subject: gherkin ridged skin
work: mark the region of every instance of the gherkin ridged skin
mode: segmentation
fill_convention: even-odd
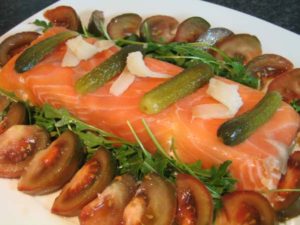
[[[155,114],[160,112],[166,108],[180,99],[192,93],[207,83],[212,76],[213,78],[213,72],[211,68],[206,64],[197,64],[197,65],[184,70],[184,71],[165,82],[150,91],[144,95],[141,101],[140,106],[140,110],[147,114]]]
[[[130,45],[123,48],[105,61],[86,74],[76,82],[75,87],[76,91],[80,93],[80,94],[84,94],[95,91],[96,90],[100,87],[102,86],[111,79],[121,73],[124,69],[126,65],[126,60],[129,53],[137,51],[143,51],[143,47],[141,46],[134,45]]]
[[[261,126],[267,122],[274,114],[280,106],[282,102],[282,98],[280,94],[274,91],[275,92],[270,92],[266,94],[262,100],[251,110],[222,124],[219,128],[217,132],[217,136],[222,139],[225,145],[233,146],[241,143],[249,137]]]
[[[72,38],[78,35],[78,33],[77,32],[69,31],[65,31],[67,32],[62,32],[41,41],[25,50],[18,58],[16,61],[15,65],[15,69],[18,73],[22,73],[28,71],[41,61],[49,54],[60,44],[68,39]]]

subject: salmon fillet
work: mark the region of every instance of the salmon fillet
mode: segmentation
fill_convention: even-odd
[[[63,107],[75,116],[88,123],[126,139],[134,142],[134,138],[127,125],[127,120],[131,123],[147,149],[156,151],[140,120],[145,119],[155,135],[164,148],[169,151],[172,141],[179,156],[184,162],[193,162],[200,159],[204,167],[208,168],[228,160],[232,160],[231,173],[238,181],[238,189],[251,190],[266,190],[276,188],[279,179],[286,166],[289,150],[299,128],[299,115],[287,104],[283,103],[272,118],[264,125],[259,128],[252,136],[242,143],[233,147],[224,145],[216,134],[220,125],[226,121],[225,119],[206,119],[192,118],[192,108],[197,105],[205,103],[217,103],[214,99],[207,95],[205,86],[169,107],[161,113],[154,115],[146,115],[139,110],[139,103],[143,95],[148,91],[165,81],[164,79],[152,78],[136,78],[134,82],[125,93],[117,97],[108,93],[113,81],[109,82],[95,92],[82,96],[76,93],[74,87],[75,81],[116,52],[118,49],[114,47],[97,54],[89,60],[83,61],[76,67],[68,68],[61,67],[61,63],[67,47],[63,44],[32,69],[22,74],[17,74],[14,69],[15,61],[18,56],[13,57],[6,65],[0,74],[0,88],[14,92],[17,96],[30,101],[36,105],[48,103],[58,108]],[[248,111],[263,97],[263,93],[226,79],[218,77],[225,82],[239,85],[239,92],[244,103],[238,114]],[[154,71],[171,75],[177,75],[183,69],[174,65],[147,57],[145,61],[147,66]],[[37,41],[63,31],[61,28],[53,28],[43,35]]]

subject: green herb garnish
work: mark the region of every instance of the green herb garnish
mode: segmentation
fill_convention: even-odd
[[[42,20],[37,19],[32,23],[35,25],[41,28],[42,28],[42,32],[46,32],[49,28],[53,27],[53,24],[50,22],[49,22]]]
[[[189,174],[201,180],[208,188],[211,193],[215,203],[215,208],[220,208],[221,204],[221,195],[233,190],[236,181],[232,178],[228,170],[231,161],[226,161],[218,167],[213,167],[210,169],[202,169],[200,161],[190,164],[186,164],[180,161],[176,155],[176,150],[172,149],[174,157],[169,156],[156,139],[145,121],[143,123],[147,132],[157,147],[157,152],[152,155],[146,150],[130,123],[128,124],[138,143],[132,143],[118,137],[95,127],[87,124],[69,114],[67,110],[61,109],[56,109],[49,105],[45,105],[41,108],[34,107],[34,123],[44,127],[50,132],[53,137],[57,137],[65,130],[69,129],[78,135],[86,147],[89,155],[92,155],[99,147],[103,147],[111,151],[118,164],[118,174],[122,174],[129,173],[133,175],[138,179],[141,179],[150,172],[154,172],[173,182],[177,173],[184,173]]]
[[[293,107],[296,112],[300,113],[300,99],[295,99],[290,103],[292,107]]]
[[[243,64],[237,59],[229,57],[218,49],[201,42],[189,43],[171,43],[167,44],[149,43],[139,42],[127,40],[118,40],[116,44],[123,45],[129,45],[133,44],[135,45],[139,44],[144,46],[146,55],[175,64],[184,68],[188,68],[193,66],[199,63],[203,63],[207,64],[211,66],[215,74],[254,88],[258,88],[260,86],[260,82],[259,78],[250,75],[246,70]],[[215,58],[209,53],[204,49],[210,49],[211,51],[215,51],[223,55],[224,60],[219,60]]]

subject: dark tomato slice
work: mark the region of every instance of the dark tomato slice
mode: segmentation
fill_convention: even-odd
[[[211,195],[204,184],[203,184],[197,179],[192,176],[185,174],[178,174],[176,179],[177,195],[178,208],[177,211],[177,217],[176,215],[178,225],[187,225],[185,224],[194,225],[208,225],[212,224],[213,214],[213,203]]]
[[[93,156],[90,160],[86,162],[82,168],[78,171],[72,179],[63,189],[58,197],[56,198],[52,208],[52,212],[56,214],[67,216],[74,216],[79,214],[81,209],[88,203],[94,199],[97,195],[97,193],[101,193],[110,183],[114,175],[115,165],[110,154],[107,150],[99,149]]]
[[[182,22],[178,27],[176,34],[175,41],[178,42],[195,42],[200,36],[200,35],[204,33],[210,28],[210,24],[204,19],[200,17],[191,17]]]
[[[79,168],[82,162],[84,157],[84,153],[78,138],[75,134],[70,131],[66,131],[56,139],[48,148],[38,152],[30,163],[26,170],[19,181],[18,186],[18,190],[22,191],[28,194],[34,195],[38,195],[50,193],[59,189],[67,182],[71,179],[74,174]]]
[[[27,120],[27,111],[25,107],[22,103],[12,103],[9,107],[8,112],[0,123],[0,134],[1,134],[10,127],[14,125],[22,125],[26,124]]]
[[[116,177],[110,185],[100,194],[91,202],[84,207],[81,211],[79,219],[80,219],[80,225],[120,225],[122,221],[123,211],[126,206],[135,193],[136,187],[135,179],[131,176],[126,174],[121,176]]]
[[[246,65],[247,72],[248,72],[253,76],[260,78],[262,80],[263,84],[266,84],[268,80],[277,76],[292,69],[293,69],[293,64],[287,59],[279,55],[273,54],[266,54],[255,57]]]
[[[4,120],[3,119],[5,116],[7,112],[8,108],[8,107],[10,104],[10,102],[8,98],[4,96],[1,96],[0,94],[0,120]]]
[[[282,96],[284,101],[288,102],[289,104],[292,100],[296,99],[300,99],[300,68],[296,68],[296,69],[291,70],[276,77],[270,84],[268,88],[268,91],[279,91]]]
[[[113,18],[112,18],[107,27],[108,32],[111,38],[114,39],[119,39],[135,34],[137,34],[140,25],[142,21],[142,19],[138,14],[130,13],[126,13]]]
[[[173,223],[175,217],[176,209],[176,196],[174,187],[170,183],[159,176],[155,174],[147,174],[144,178],[134,197],[125,208],[123,218],[123,225],[169,225]]]
[[[88,32],[89,32],[94,35],[98,37],[103,37],[104,35],[103,27],[104,25],[104,15],[102,11],[96,10],[94,11],[93,11],[90,17],[88,25]]]
[[[65,27],[70,30],[81,32],[83,31],[80,19],[76,12],[72,7],[68,6],[58,6],[58,7],[48,10],[44,13],[44,16],[52,23],[56,26],[60,26]]]
[[[28,46],[29,46],[32,41],[36,39],[39,35],[39,33],[35,32],[21,32],[8,37],[0,44],[0,66],[4,66],[9,60],[12,57]]]
[[[237,191],[224,195],[222,199],[223,207],[221,211],[217,214],[216,223],[218,225],[224,224],[237,225],[251,224],[252,225],[272,225],[276,224],[276,217],[275,212],[269,202],[264,196],[257,192],[253,191]]]
[[[300,151],[297,151],[290,155],[287,166],[287,170],[286,174],[282,176],[279,182],[277,189],[299,189],[300,187]],[[300,192],[286,191],[275,192],[272,199],[273,206],[277,212],[278,211],[284,210],[286,209],[290,206],[297,200],[300,195]]]
[[[261,44],[259,40],[256,36],[254,36],[247,34],[234,34],[222,39],[216,43],[215,47],[219,49],[229,56],[229,57],[236,58],[240,59],[244,64],[248,63],[250,60],[259,55],[262,53]],[[220,53],[216,52],[214,52],[214,56],[219,59],[223,59],[223,58]]]
[[[175,37],[178,24],[178,22],[175,18],[168,16],[160,15],[156,15],[158,16],[153,16],[148,18],[144,20],[140,27],[140,34],[142,38],[146,41],[151,42],[164,43],[168,43],[173,41]]]
[[[12,178],[16,178],[20,177],[24,170],[28,165],[31,160],[36,152],[43,149],[47,147],[50,138],[48,133],[43,129],[38,126],[15,125],[11,127],[3,133],[0,137],[0,177]]]
[[[226,28],[220,27],[216,27],[218,28],[211,28],[209,29],[199,37],[197,41],[200,42],[202,42],[210,46],[213,46],[214,44],[222,39],[231,35],[233,35],[233,32],[230,30]]]

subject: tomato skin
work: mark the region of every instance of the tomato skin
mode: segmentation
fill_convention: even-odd
[[[247,224],[256,225],[273,225],[277,223],[275,212],[269,202],[264,196],[257,192],[253,191],[235,191],[229,194],[225,194],[222,198],[223,207],[220,212],[218,212],[215,225],[227,224],[230,225],[242,225]]]
[[[138,14],[132,13],[126,13],[113,18],[112,18],[107,27],[108,32],[111,38],[114,39],[119,39],[127,37],[134,34],[137,34],[140,25],[142,21],[142,19]]]
[[[3,120],[0,123],[0,134],[1,134],[9,128],[13,126],[14,125],[23,125],[27,123],[27,111],[24,105],[23,104],[18,102],[19,103],[13,103],[10,105],[7,113]]]
[[[0,43],[0,66],[4,66],[13,56],[20,52],[28,46],[29,46],[31,42],[37,38],[40,34],[36,32],[31,32],[27,31],[29,32],[23,32],[17,33],[11,36],[7,37],[4,41]]]
[[[80,211],[84,206],[95,198],[97,194],[102,192],[109,184],[113,178],[115,170],[115,165],[109,152],[103,149],[100,149],[95,153],[89,161],[85,163],[83,167],[78,171],[69,183],[65,185],[59,196],[56,198],[52,207],[52,213],[65,216],[75,216],[79,215]]]
[[[45,18],[46,18],[52,23],[56,26],[60,26],[65,27],[70,30],[81,32],[82,32],[82,27],[80,19],[78,15],[74,9],[72,7],[68,6],[59,6],[55,8],[48,10],[44,13]]]
[[[28,126],[22,125],[14,125],[4,132],[0,137],[0,177],[11,178],[18,178],[21,176],[36,152],[46,148],[50,140],[50,137],[47,131],[40,127],[35,125]]]
[[[284,101],[288,103],[295,99],[300,99],[300,68],[296,68],[294,69],[286,72],[276,77],[270,84],[268,88],[268,91],[278,91],[282,96]]]
[[[224,52],[224,53],[230,57],[239,59],[245,64],[255,57],[262,54],[262,50],[260,41],[257,37],[249,34],[234,34],[229,36],[222,39],[215,44],[215,47],[219,49]],[[218,59],[223,59],[222,55],[221,54],[217,52],[213,52],[213,55]]]
[[[190,17],[181,23],[178,27],[175,38],[175,42],[193,42],[197,41],[198,38],[210,28],[210,24],[204,19],[200,17]]]
[[[176,219],[178,225],[208,225],[212,224],[213,216],[213,203],[211,195],[204,184],[203,184],[197,179],[190,175],[184,174],[178,174],[176,180],[177,198],[178,206]]]
[[[178,21],[174,18],[169,16],[159,15],[155,15],[157,16],[152,16],[148,18],[143,21],[140,27],[140,34],[142,39],[149,42],[155,42],[163,44],[172,42],[174,39],[176,34],[176,30],[178,23]]]
[[[175,189],[172,184],[162,178],[156,174],[150,173],[144,177],[143,181],[136,192],[136,194],[126,207],[124,211],[123,220],[122,225],[168,225],[173,224],[175,218],[176,208],[177,207],[176,200],[176,196]]]
[[[53,192],[57,190],[62,187],[65,183],[69,181],[81,165],[84,158],[84,152],[77,135],[70,131],[66,131],[56,139],[48,148],[41,151],[36,154],[19,181],[18,186],[18,190],[26,193],[32,195],[41,195]]]
[[[116,177],[110,185],[101,193],[99,193],[97,197],[83,208],[81,211],[79,219],[81,225],[120,225],[122,220],[123,212],[126,206],[134,194],[137,186],[135,180],[131,175],[126,174],[121,176]]]
[[[300,187],[300,151],[295,151],[295,152],[291,154],[288,160],[287,166],[287,170],[286,174],[282,176],[279,182],[277,189],[299,189]],[[282,192],[275,192],[273,196],[272,195],[272,200],[273,206],[276,211],[280,211],[288,209],[298,198],[300,194],[299,192],[284,191]]]

